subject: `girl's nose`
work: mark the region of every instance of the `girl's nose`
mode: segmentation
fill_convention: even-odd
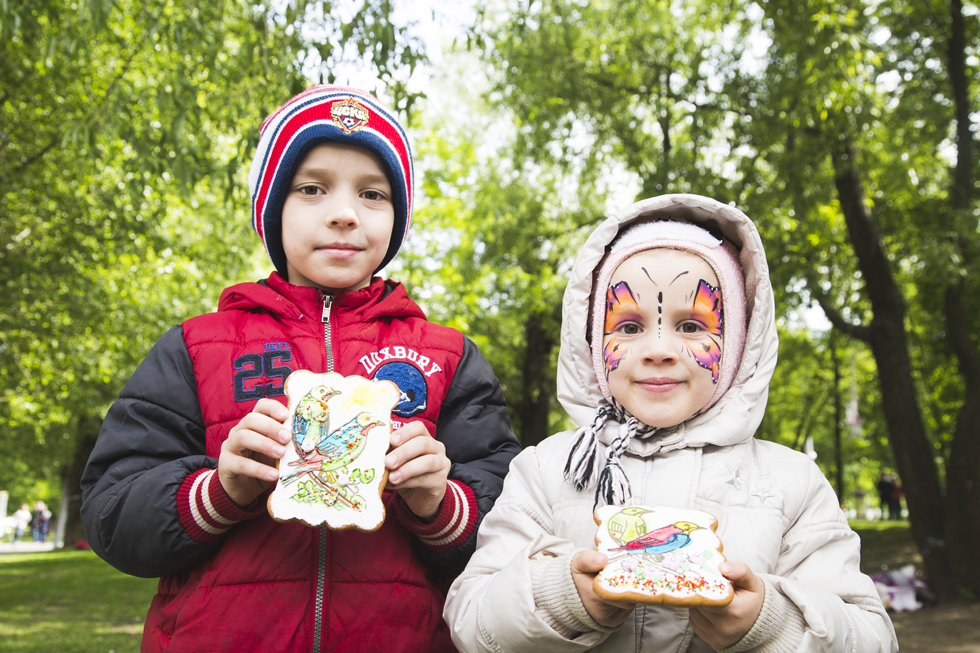
[[[678,346],[674,334],[655,328],[647,332],[640,345],[640,354],[644,361],[654,363],[676,363],[678,359]]]

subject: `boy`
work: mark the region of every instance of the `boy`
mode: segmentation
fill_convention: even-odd
[[[217,313],[192,318],[167,333],[148,355],[110,410],[82,480],[84,527],[95,552],[122,571],[138,576],[162,576],[144,628],[142,651],[452,650],[441,615],[443,579],[459,572],[475,547],[475,529],[499,493],[510,460],[520,448],[511,432],[498,380],[473,343],[454,330],[429,323],[401,285],[372,276],[398,253],[411,220],[413,172],[409,142],[399,122],[373,97],[356,89],[321,85],[296,96],[265,120],[249,176],[254,226],[277,270],[265,282],[234,285],[223,292]],[[385,523],[377,532],[339,531],[271,520],[265,508],[267,494],[279,476],[275,466],[291,437],[285,428],[284,381],[297,368],[391,380],[401,388],[403,398],[393,411]]]
[[[612,215],[592,234],[576,261],[565,293],[558,378],[559,400],[581,428],[556,435],[515,457],[502,494],[481,527],[479,548],[450,590],[444,614],[462,651],[710,651],[897,651],[895,633],[871,580],[859,571],[859,539],[850,529],[827,479],[805,455],[753,437],[765,411],[766,397],[777,354],[775,307],[764,250],[753,223],[737,209],[696,195],[670,195],[641,201]],[[734,584],[735,598],[728,606],[683,608],[605,601],[593,591],[593,579],[609,560],[595,549],[593,511],[597,504],[662,506],[707,511],[717,519],[727,561],[720,570]]]

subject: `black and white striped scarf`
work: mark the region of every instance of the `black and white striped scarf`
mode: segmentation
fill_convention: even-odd
[[[592,487],[596,475],[598,436],[611,418],[620,424],[619,433],[609,445],[606,455],[606,462],[598,476],[594,507],[598,506],[600,498],[607,504],[622,505],[631,497],[630,483],[619,461],[633,437],[644,437],[657,429],[645,424],[630,414],[615,401],[613,404],[604,403],[599,407],[595,418],[590,426],[583,430],[572,447],[564,471],[564,479],[579,491]]]

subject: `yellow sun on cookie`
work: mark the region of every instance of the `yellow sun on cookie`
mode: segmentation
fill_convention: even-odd
[[[366,412],[376,415],[382,415],[390,413],[391,399],[387,393],[380,391],[379,386],[359,385],[354,387],[346,396],[342,398],[341,411],[351,411],[359,413]]]

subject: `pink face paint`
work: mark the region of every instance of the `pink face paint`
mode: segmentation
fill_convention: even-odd
[[[699,283],[692,306],[692,319],[700,323],[705,329],[701,337],[685,340],[695,359],[700,366],[711,371],[713,382],[717,383],[720,371],[721,347],[723,328],[722,294],[720,288],[714,288],[702,279]]]
[[[607,288],[605,323],[604,328],[604,336],[611,336],[605,346],[603,352],[606,378],[608,379],[609,373],[617,368],[621,360],[629,352],[629,347],[622,347],[619,335],[615,330],[618,325],[638,315],[640,310],[636,300],[631,290],[624,280]]]

